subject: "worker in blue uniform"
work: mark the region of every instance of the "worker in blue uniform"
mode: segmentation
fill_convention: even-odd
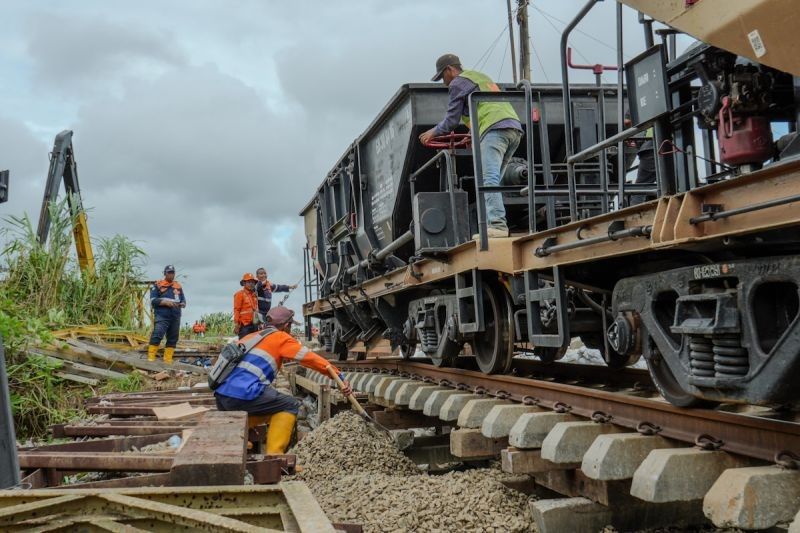
[[[175,269],[173,265],[167,265],[164,269],[164,279],[157,281],[151,286],[150,293],[151,305],[153,309],[154,327],[150,339],[148,349],[148,361],[155,361],[161,340],[166,336],[164,355],[164,363],[172,364],[175,348],[179,339],[181,311],[186,305],[185,294],[179,282],[175,281]]]

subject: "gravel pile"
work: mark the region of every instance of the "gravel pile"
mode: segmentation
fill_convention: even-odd
[[[496,469],[478,469],[435,476],[421,473],[415,464],[397,450],[386,435],[368,425],[352,412],[343,412],[325,423],[305,437],[293,450],[304,469],[295,478],[305,481],[331,521],[363,524],[365,533],[380,532],[432,531],[528,532],[535,530],[530,515],[527,496],[507,488],[500,481],[510,476]]]

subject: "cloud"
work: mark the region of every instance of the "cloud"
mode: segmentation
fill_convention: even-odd
[[[81,88],[90,88],[95,80],[112,78],[124,74],[151,72],[155,69],[185,64],[186,57],[176,44],[170,32],[160,28],[143,28],[134,24],[126,24],[101,15],[86,13],[59,13],[39,12],[29,18],[27,50],[34,66],[33,76],[39,81],[58,89]]]

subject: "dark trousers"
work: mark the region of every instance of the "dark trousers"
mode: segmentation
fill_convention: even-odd
[[[162,339],[166,336],[166,341],[165,346],[174,348],[178,342],[180,329],[180,318],[170,319],[164,319],[156,318],[156,320],[153,331],[150,338],[150,345],[159,345]]]
[[[279,392],[271,386],[267,386],[263,393],[258,397],[252,400],[242,400],[215,393],[216,403],[218,410],[223,411],[243,411],[253,415],[261,415],[274,414],[280,412],[287,412],[297,415],[299,410],[299,401],[293,397]]]
[[[251,323],[252,324],[244,325],[240,326],[240,329],[238,334],[238,338],[242,338],[245,336],[258,330],[258,326],[255,325]]]

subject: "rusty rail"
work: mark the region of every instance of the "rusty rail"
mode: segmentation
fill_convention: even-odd
[[[800,423],[776,419],[708,409],[685,409],[676,407],[659,398],[648,398],[582,386],[504,375],[488,375],[464,369],[440,368],[428,364],[392,359],[374,359],[339,363],[342,369],[350,371],[376,371],[402,374],[444,385],[557,410],[568,411],[578,416],[593,418],[599,414],[603,415],[603,419],[620,426],[636,429],[647,426],[654,429],[661,436],[693,444],[702,436],[709,436],[720,442],[719,449],[733,453],[772,462],[778,454],[786,452],[800,453]]]

